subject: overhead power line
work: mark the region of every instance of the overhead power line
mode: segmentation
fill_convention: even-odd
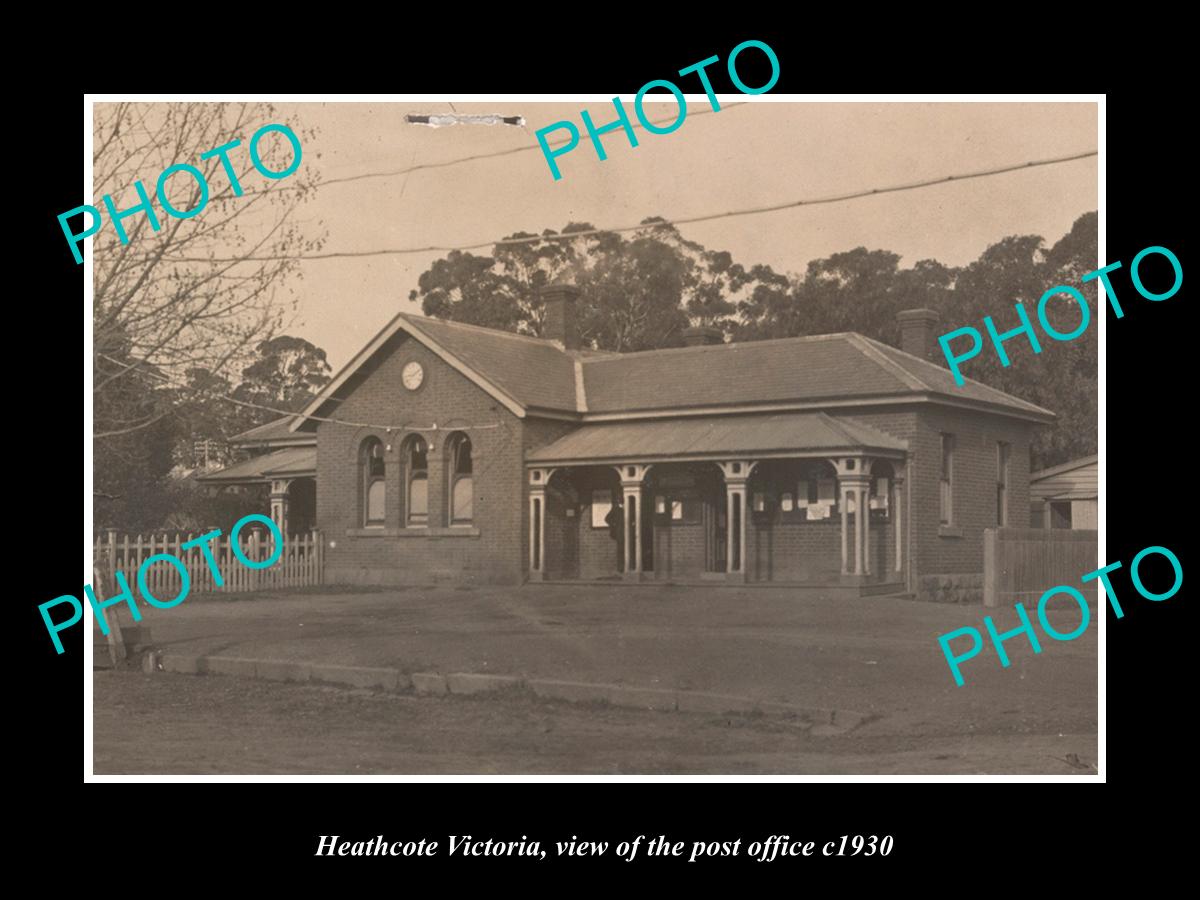
[[[348,183],[368,179],[393,177],[423,170],[443,168],[477,160],[495,158],[531,151],[541,151],[540,144],[531,144],[444,161],[411,165],[400,169],[331,178],[316,182],[312,187],[320,187],[330,185]],[[687,112],[689,117],[695,117],[716,112],[710,108]],[[725,104],[719,111],[723,111],[743,106],[749,105],[749,101]],[[546,143],[552,149],[568,144],[570,140],[553,140]],[[674,124],[675,119],[650,120],[651,125]],[[282,186],[273,188],[273,192],[288,189],[297,190],[301,187]],[[641,123],[630,123],[634,129],[645,130]]]
[[[434,245],[423,247],[392,248],[364,251],[333,252],[302,255],[279,255],[236,257],[179,257],[175,262],[247,262],[295,259],[318,260],[474,250],[488,247],[520,245],[553,240],[569,240],[598,234],[630,232],[660,226],[676,226],[736,217],[761,214],[795,208],[836,203],[867,197],[913,190],[1080,160],[1098,155],[1098,151],[1092,150],[1067,156],[1032,161],[979,171],[951,175],[924,180],[821,197],[799,199],[777,204],[653,222],[583,230],[559,234],[487,241],[457,246]]]
[[[239,399],[210,389],[198,388],[160,374],[143,370],[138,373],[157,380],[177,389],[188,390],[211,399],[225,400],[238,406],[270,412],[280,416],[303,418],[307,420],[343,425],[358,428],[362,427],[395,431],[461,431],[494,429],[501,427],[500,423],[480,425],[458,425],[442,427],[435,423],[426,426],[409,424],[403,425],[357,422],[315,415],[305,415],[296,411],[283,409]],[[105,354],[97,353],[100,358],[118,365],[127,366],[127,364]]]

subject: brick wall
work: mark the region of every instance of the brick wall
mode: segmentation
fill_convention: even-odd
[[[997,441],[1010,443],[1008,490],[1008,522],[1025,525],[1029,507],[1029,445],[1034,425],[1024,421],[965,410],[930,405],[919,411],[917,433],[910,443],[915,477],[912,486],[913,522],[917,568],[921,576],[948,574],[977,574],[983,571],[983,529],[996,526]],[[939,522],[939,487],[941,467],[941,433],[954,434],[954,450],[952,470],[952,526],[943,529]]]
[[[705,570],[705,529],[703,524],[672,523],[668,524],[656,524],[654,528],[655,565],[654,576],[660,580],[683,579],[698,579]]]
[[[342,420],[421,427],[420,433],[432,446],[429,453],[429,528],[405,528],[403,518],[406,486],[400,450],[407,432],[324,423],[318,425],[317,519],[327,541],[326,580],[331,583],[426,583],[434,581],[517,583],[523,576],[522,544],[515,534],[526,524],[522,447],[523,423],[495,399],[413,339],[399,334],[338,393],[344,399],[332,413]],[[473,450],[474,520],[470,527],[448,527],[446,436],[462,425],[495,425],[499,427],[468,431]],[[372,434],[385,444],[386,522],[382,529],[363,529],[358,448]],[[403,388],[400,374],[404,365],[416,359],[425,369],[425,381],[415,393]]]
[[[529,554],[529,486],[524,456],[577,427],[573,422],[514,416],[499,402],[410,337],[398,335],[338,393],[344,398],[334,413],[339,419],[421,427],[421,434],[434,445],[429,454],[429,528],[403,527],[405,483],[401,451],[405,432],[323,423],[318,427],[317,518],[328,542],[326,578],[330,582],[423,583],[434,581],[519,583],[527,575]],[[910,443],[904,518],[913,554],[910,585],[919,590],[921,576],[983,572],[983,528],[995,526],[995,443],[1001,439],[1011,444],[1008,499],[1009,523],[1020,525],[1029,506],[1028,453],[1032,424],[969,410],[915,403],[908,407],[862,407],[852,417]],[[556,472],[547,496],[546,569],[549,578],[599,578],[619,572],[617,547],[606,529],[591,528],[591,489],[599,486],[619,492],[615,472],[598,468]],[[747,573],[754,580],[824,580],[840,573],[840,523],[838,518],[817,522],[765,521],[750,515],[747,524]],[[448,520],[446,437],[459,425],[496,425],[469,431],[474,459],[474,520],[469,528],[450,528]],[[704,570],[704,526],[675,524],[654,529],[655,577],[692,578]],[[378,530],[363,529],[359,447],[372,434],[386,445],[386,525]],[[955,434],[954,530],[939,529],[940,433]],[[871,522],[871,570],[880,577],[894,574],[894,522]],[[403,388],[399,372],[414,359],[427,371],[423,385],[414,393]],[[652,504],[653,490],[649,484],[644,501]]]
[[[751,581],[808,581],[820,583],[837,582],[841,572],[841,534],[840,513],[835,513],[830,519],[807,522],[781,522],[777,517],[770,520],[758,519],[752,514],[748,522],[747,540],[748,576]],[[874,520],[870,522],[869,553],[869,568],[873,581],[898,581],[901,576],[894,572],[895,554],[895,534],[891,522]],[[848,525],[847,544],[850,572],[854,565],[854,528],[852,516]]]
[[[1022,524],[1029,508],[1029,444],[1036,424],[990,413],[924,403],[898,407],[865,407],[855,410],[851,417],[909,443],[909,459],[906,471],[904,526],[908,535],[903,541],[911,550],[911,576],[907,584],[920,596],[923,579],[937,575],[983,573],[983,528],[995,526],[996,495],[996,441],[1010,443],[1008,502],[1009,523]],[[955,435],[953,508],[955,516],[953,533],[945,535],[939,527],[939,492],[942,431]],[[873,571],[877,571],[873,555],[883,548],[872,531]],[[894,549],[894,533],[884,540]]]

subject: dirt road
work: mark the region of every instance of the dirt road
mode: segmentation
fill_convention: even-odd
[[[898,732],[881,720],[839,737],[817,738],[781,719],[652,712],[542,701],[525,696],[437,697],[377,693],[219,677],[103,671],[95,673],[94,764],[96,774],[523,774],[851,774],[1094,774],[1096,733],[1061,734],[1001,713],[978,725],[941,728],[925,722],[920,733]]]

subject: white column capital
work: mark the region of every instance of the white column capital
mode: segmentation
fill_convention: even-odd
[[[719,461],[715,463],[720,467],[726,483],[738,485],[744,484],[757,464],[757,460],[738,459],[738,460]]]
[[[869,479],[873,460],[865,455],[856,454],[842,457],[832,457],[828,460],[835,470],[839,480],[846,480]]]
[[[613,466],[621,481],[622,486],[626,488],[640,487],[644,481],[647,474],[652,467],[652,464],[627,463]]]
[[[532,490],[539,489],[544,490],[552,475],[557,469],[554,467],[537,467],[529,469],[529,482]]]

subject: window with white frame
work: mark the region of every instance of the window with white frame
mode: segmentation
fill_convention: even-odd
[[[428,523],[428,444],[418,434],[407,439],[404,448],[403,458],[405,463],[406,497],[405,524],[409,527],[426,527]]]
[[[386,520],[386,462],[383,442],[377,437],[368,437],[362,444],[360,450],[360,466],[362,490],[362,521],[365,526],[382,526]]]
[[[470,439],[464,433],[455,433],[449,437],[446,444],[447,458],[449,525],[465,525],[473,522],[473,478],[472,447]]]
[[[940,524],[945,525],[953,525],[953,502],[954,434],[941,433],[941,465],[939,502],[940,510]]]

